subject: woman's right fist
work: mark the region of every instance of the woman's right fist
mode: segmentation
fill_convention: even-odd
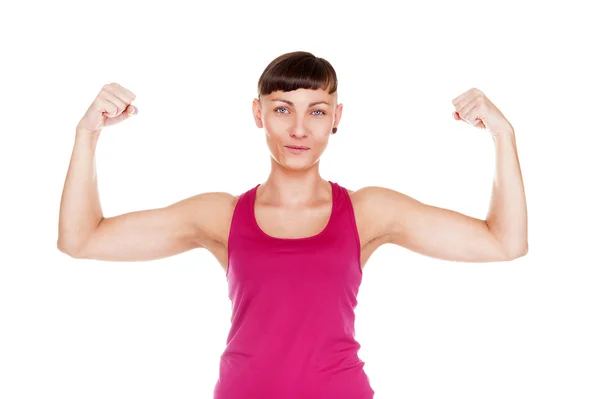
[[[104,128],[118,123],[138,113],[137,109],[131,104],[136,97],[134,93],[116,83],[113,83],[105,85],[90,106],[76,127],[77,131],[87,131],[91,133],[98,133]]]

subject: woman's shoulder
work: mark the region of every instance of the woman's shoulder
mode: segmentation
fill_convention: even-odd
[[[240,195],[235,195],[228,192],[214,191],[209,192],[204,192],[185,199],[181,202],[186,202],[190,205],[182,208],[185,213],[184,217],[192,219],[196,227],[205,241],[223,243],[227,240],[229,224],[233,216],[234,209],[239,200]]]
[[[382,213],[384,214],[390,210],[390,207],[396,206],[400,202],[399,198],[408,198],[407,196],[397,191],[385,187],[373,186],[366,186],[355,190],[347,190],[353,206],[357,212],[365,215],[369,215],[373,213]]]

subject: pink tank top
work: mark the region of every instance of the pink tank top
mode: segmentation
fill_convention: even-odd
[[[233,214],[228,245],[229,260],[226,275],[232,308],[231,326],[226,342],[226,347],[220,359],[219,377],[214,390],[214,399],[373,399],[374,393],[357,352],[361,346],[354,338],[355,307],[362,278],[360,263],[360,245],[352,205],[347,190],[331,181],[333,203],[330,219],[324,230],[314,236],[295,239],[275,238],[262,231],[255,219],[254,208],[257,186],[240,195]]]

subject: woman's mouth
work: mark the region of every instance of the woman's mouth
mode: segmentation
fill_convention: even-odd
[[[309,150],[309,148],[304,146],[285,146],[291,153],[296,154],[301,154],[308,150]]]

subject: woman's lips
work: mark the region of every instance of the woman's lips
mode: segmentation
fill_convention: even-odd
[[[298,146],[285,146],[289,151],[295,154],[300,154],[310,149],[308,147]]]

